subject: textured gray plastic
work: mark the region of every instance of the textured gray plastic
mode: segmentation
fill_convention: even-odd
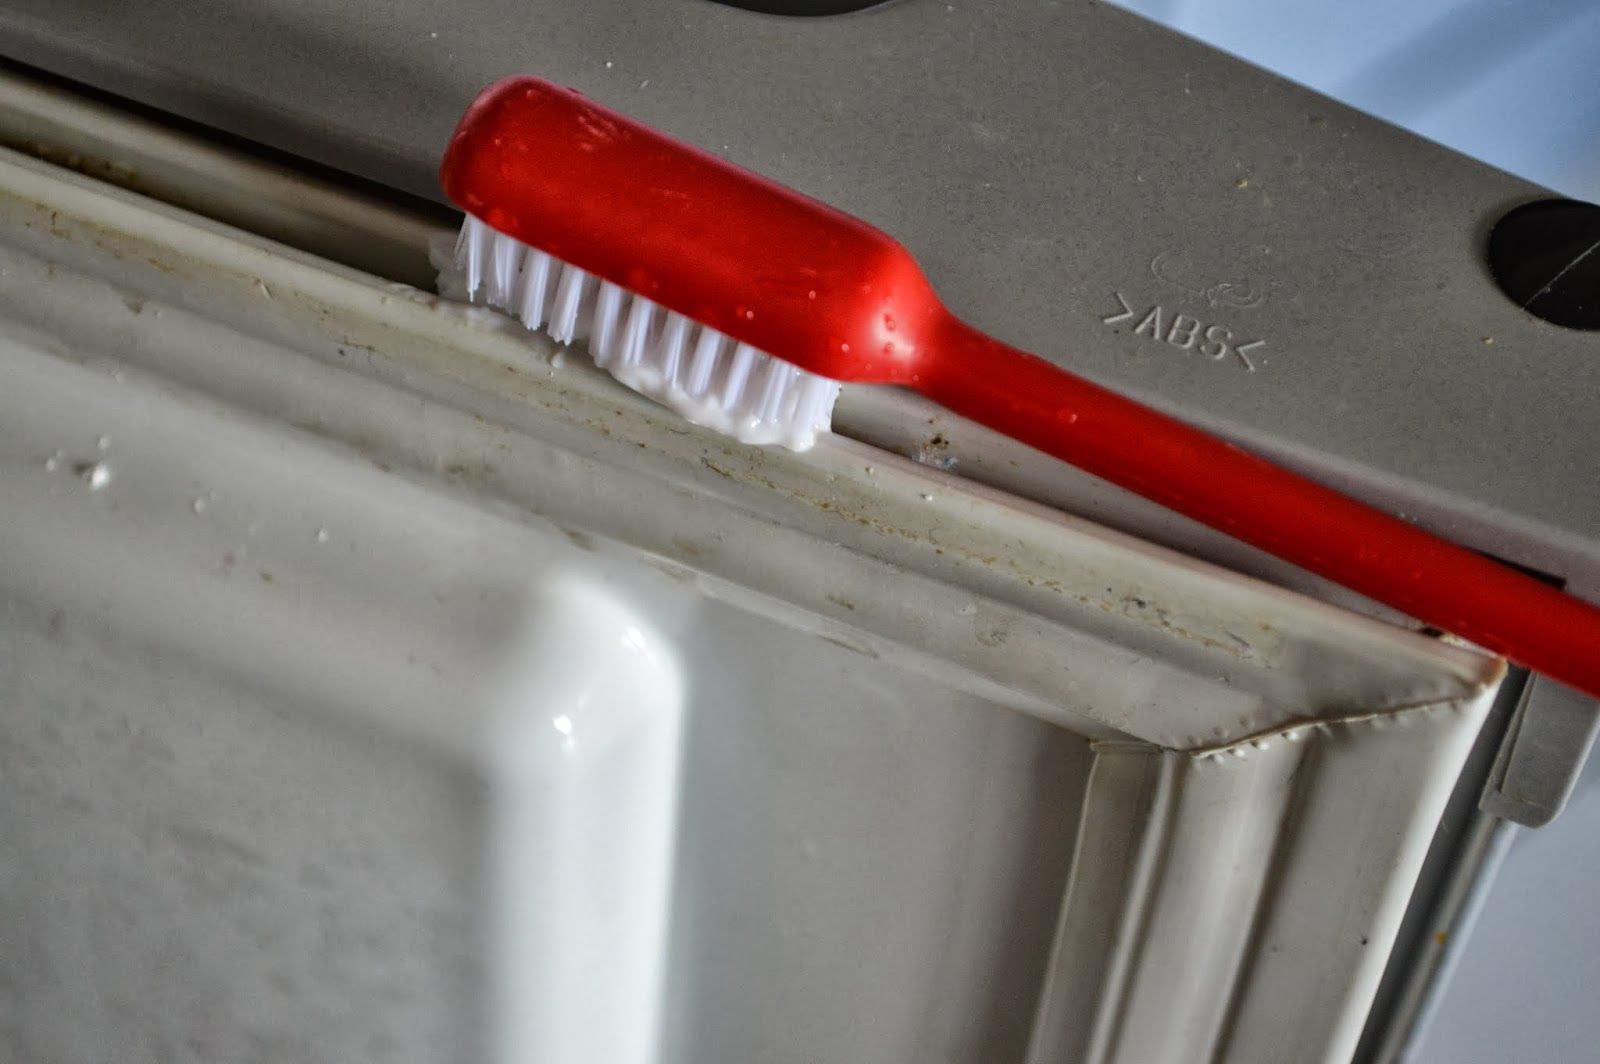
[[[471,0],[451,6],[400,0],[377,13],[362,4],[216,5],[170,0],[108,8],[88,0],[19,0],[0,16],[0,52],[241,134],[421,194],[437,195],[433,172],[447,133],[477,88],[511,72],[538,72],[875,222],[907,243],[951,306],[995,334],[1311,469],[1482,548],[1571,579],[1578,591],[1594,594],[1600,507],[1595,389],[1600,380],[1600,338],[1536,322],[1497,292],[1481,258],[1491,221],[1539,190],[1116,10],[1092,3],[950,4],[914,0],[837,18],[787,20],[694,1],[558,0],[513,5]],[[883,437],[909,449],[926,418],[913,404],[892,407]],[[981,461],[993,442],[969,441],[956,425],[952,457]],[[1034,456],[1006,451],[1026,471]]]
[[[1090,3],[901,3],[838,18],[780,19],[709,3],[557,0],[532,5],[393,3],[378,18],[360,4],[220,6],[174,0],[111,8],[84,0],[20,0],[0,15],[0,51],[277,147],[431,196],[439,149],[475,90],[513,71],[549,76],[870,220],[907,242],[952,306],[997,335],[1355,488],[1478,546],[1594,588],[1600,508],[1594,391],[1600,380],[1600,338],[1538,323],[1496,291],[1481,256],[1492,219],[1539,190],[1119,11]],[[923,414],[912,404],[893,409],[884,437],[910,447]]]

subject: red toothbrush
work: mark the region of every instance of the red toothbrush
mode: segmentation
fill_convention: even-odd
[[[485,89],[464,116],[447,150],[440,175],[447,195],[467,213],[457,257],[470,298],[507,310],[564,342],[587,338],[596,362],[636,389],[742,439],[804,448],[827,423],[839,381],[896,384],[920,392],[953,411],[1571,686],[1600,698],[1600,609],[993,339],[957,319],[942,305],[910,254],[890,237],[843,213],[653,130],[557,85],[524,76]]]

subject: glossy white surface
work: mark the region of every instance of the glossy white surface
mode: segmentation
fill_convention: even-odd
[[[262,1045],[282,1059],[481,1059],[484,1011],[499,1002],[505,1060],[529,1043],[605,1060],[662,1048],[668,1060],[749,1059],[781,1036],[800,1060],[913,1060],[928,1043],[961,1060],[1024,1041],[1073,833],[1089,748],[1081,738],[887,662],[845,634],[817,635],[701,596],[692,578],[584,535],[513,522],[308,437],[217,419],[133,368],[90,367],[0,342],[0,477],[11,505],[0,512],[0,596],[7,610],[0,682],[5,758],[0,904],[9,927],[7,1032],[40,1058],[96,1059],[106,1045],[172,1060],[246,1059]],[[112,484],[94,492],[72,471],[88,422],[111,439]],[[672,819],[673,667],[680,655],[688,710],[680,821]],[[615,981],[560,981],[600,927],[619,936],[597,946]],[[665,826],[675,855],[671,949],[659,943]],[[638,713],[628,741],[581,765],[567,753]],[[668,1031],[650,1023],[651,984],[669,965]],[[582,912],[605,896],[621,908],[585,927]],[[628,649],[634,626],[659,652],[654,663]],[[975,1008],[972,987],[995,987],[993,1000]],[[619,1022],[594,1015],[644,1001]],[[200,839],[174,856],[165,838]],[[525,989],[556,981],[554,1000]]]
[[[685,692],[675,652],[636,611],[586,582],[567,577],[533,595],[528,618],[508,653],[509,669],[498,718],[490,727],[487,756],[493,808],[490,821],[495,867],[491,891],[496,1059],[504,1061],[611,1061],[617,1064],[650,1064],[658,1055]]]

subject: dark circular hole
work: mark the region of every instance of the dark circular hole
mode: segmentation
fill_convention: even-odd
[[[1565,199],[1552,199],[1525,204],[1505,214],[1491,231],[1488,244],[1489,267],[1498,285],[1507,296],[1530,313],[1551,323],[1574,329],[1600,330],[1600,205]]]
[[[824,16],[850,13],[881,5],[890,0],[711,0],[732,7],[768,14],[788,16]]]

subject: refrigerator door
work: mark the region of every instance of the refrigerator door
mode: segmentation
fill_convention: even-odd
[[[1438,816],[1504,669],[1498,660],[1244,577],[857,441],[830,437],[805,455],[744,447],[687,424],[507,320],[15,152],[0,152],[0,1036],[15,1059],[784,1062],[1335,1060],[1349,1056]],[[416,258],[435,226],[372,224]]]

